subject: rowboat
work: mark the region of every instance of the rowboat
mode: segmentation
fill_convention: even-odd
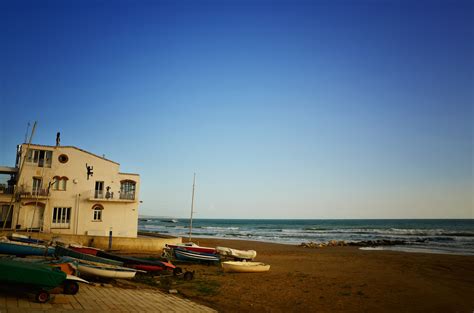
[[[90,261],[105,264],[113,265],[118,266],[122,266],[124,262],[104,258],[75,251],[58,245],[56,248],[55,254],[58,256],[67,256],[81,260]]]
[[[71,294],[77,293],[79,289],[77,282],[88,282],[73,275],[68,275],[56,268],[34,262],[26,262],[14,260],[10,258],[0,258],[0,281],[2,285],[15,286],[36,293],[36,301],[43,303],[48,301],[50,296],[48,291],[63,285],[64,293]]]
[[[180,247],[173,249],[174,255],[177,260],[191,262],[219,262],[220,260],[220,256],[216,254],[208,253],[203,253],[191,251],[189,251]]]
[[[7,254],[19,256],[34,255],[47,255],[51,256],[55,253],[55,248],[31,243],[18,242],[14,242],[10,240],[3,236],[0,240],[0,254]]]
[[[216,247],[216,252],[222,256],[223,256],[231,258],[238,260],[251,260],[255,258],[257,254],[258,253],[254,250],[240,250],[224,247]]]
[[[270,265],[264,263],[258,262],[253,262],[229,261],[225,261],[227,262],[222,262],[221,265],[225,273],[226,272],[245,273],[249,273],[264,272],[269,271],[270,267]]]
[[[203,247],[196,244],[192,242],[186,242],[188,243],[184,243],[172,245],[166,245],[166,247],[173,249],[179,248],[183,250],[187,250],[188,251],[202,253],[213,254],[217,253],[215,248],[207,247]]]

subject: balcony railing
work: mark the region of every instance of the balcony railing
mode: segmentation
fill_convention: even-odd
[[[34,196],[48,196],[49,194],[48,189],[45,189],[39,188],[37,189],[32,189],[31,195],[32,194]]]
[[[20,188],[19,192],[18,193],[22,198],[35,197],[48,197],[49,195],[49,191],[48,189],[40,188]]]
[[[135,200],[135,193],[133,192],[121,192],[119,198],[125,200]]]
[[[135,192],[123,192],[119,191],[114,193],[114,192],[109,191],[91,190],[86,193],[83,194],[91,201],[99,201],[106,202],[104,201],[119,202],[132,202],[136,201]]]

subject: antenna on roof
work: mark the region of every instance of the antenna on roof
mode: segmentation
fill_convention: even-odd
[[[28,122],[27,125],[27,127],[25,135],[24,143],[26,143],[28,139],[28,135],[30,124],[30,122]]]

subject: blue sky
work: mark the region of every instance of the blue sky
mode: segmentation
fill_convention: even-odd
[[[56,131],[61,131],[63,145],[74,145],[119,162],[122,171],[141,173],[141,214],[187,217],[190,211],[192,174],[197,172],[196,217],[211,218],[474,218],[473,203],[474,3],[470,1],[184,1],[68,1],[0,2],[1,47],[0,54],[0,165],[14,165],[15,145],[24,140],[27,122],[39,121],[34,143],[54,144]]]

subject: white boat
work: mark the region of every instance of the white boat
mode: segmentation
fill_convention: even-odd
[[[109,266],[105,265],[103,266],[88,264],[80,263],[78,265],[78,269],[81,275],[88,276],[94,276],[108,278],[117,278],[126,279],[133,278],[138,270],[116,266]]]
[[[216,249],[217,253],[223,256],[232,258],[240,260],[252,260],[256,257],[257,253],[255,250],[239,250],[226,247],[216,247]]]
[[[251,262],[231,261],[221,262],[222,269],[223,267],[224,272],[247,273],[251,273],[264,272],[269,271],[270,267],[270,265],[264,263],[258,262]]]

